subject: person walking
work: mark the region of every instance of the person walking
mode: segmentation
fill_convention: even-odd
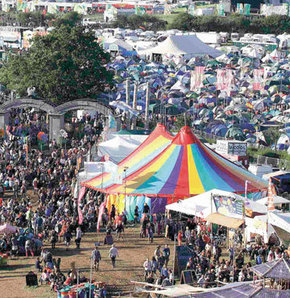
[[[79,249],[80,249],[80,245],[82,236],[82,232],[80,227],[77,227],[76,232],[76,240],[75,238],[76,248]]]
[[[119,257],[118,251],[114,244],[112,244],[112,246],[109,252],[109,256],[111,259],[113,268],[115,268],[116,258],[118,255]]]
[[[166,268],[168,265],[168,264],[170,256],[170,249],[166,243],[163,249],[163,259],[164,257]]]
[[[99,269],[99,263],[101,259],[101,257],[100,250],[99,252],[97,245],[94,250],[92,252],[91,259],[92,259],[94,263],[94,267],[95,271],[98,271]]]

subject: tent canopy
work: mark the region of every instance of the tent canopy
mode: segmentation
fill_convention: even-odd
[[[141,54],[151,54],[174,55],[185,55],[189,57],[194,57],[199,56],[208,55],[215,58],[222,55],[223,53],[209,46],[204,43],[195,35],[169,35],[167,39],[160,43],[155,47],[144,50]]]
[[[273,262],[268,262],[252,267],[251,270],[260,277],[267,278],[282,279],[286,279],[290,280],[290,261],[283,258],[278,259],[280,260],[271,261]]]
[[[237,229],[244,223],[244,220],[242,219],[233,218],[217,213],[213,213],[211,214],[205,218],[205,220],[211,223],[212,223],[230,228]]]
[[[289,204],[290,202],[288,199],[278,196],[274,195],[276,196],[273,196],[273,203],[276,204]],[[269,204],[268,203],[268,197],[265,197],[257,201],[257,203],[265,205]]]
[[[202,218],[206,218],[211,214],[217,212],[215,205],[212,198],[215,197],[226,197],[235,200],[245,201],[245,198],[237,194],[231,192],[225,191],[218,189],[213,189],[213,190],[205,192],[190,198],[170,204],[166,206],[167,210],[175,211],[189,215],[197,216]],[[250,209],[254,212],[259,213],[266,213],[268,208],[254,201],[248,200],[245,205],[246,209]]]
[[[103,156],[108,155],[113,162],[118,163],[126,157],[136,149],[140,144],[141,143],[134,139],[133,138],[129,140],[125,138],[124,138],[120,135],[118,135],[113,138],[107,141],[103,142],[98,145],[98,154],[99,156]]]
[[[245,192],[245,182],[248,181],[248,192],[259,192],[263,189],[267,188],[267,183],[263,180],[224,158],[204,145],[192,132],[190,128],[187,126],[181,129],[172,142],[166,149],[152,160],[137,171],[127,176],[126,180],[126,194],[135,195],[157,196],[176,198],[187,198],[216,188],[227,191],[241,193]],[[107,193],[114,194],[124,193],[124,186],[114,185],[106,189]]]
[[[158,123],[155,129],[141,145],[129,155],[118,164],[118,171],[117,175],[127,176],[138,170],[140,168],[145,165],[154,158],[168,146],[173,138],[171,134],[167,131],[164,125]],[[98,176],[83,183],[81,185],[92,189],[105,191],[107,187],[111,186],[114,182],[115,173],[104,173]]]

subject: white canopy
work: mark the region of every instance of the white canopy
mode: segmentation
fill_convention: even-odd
[[[290,203],[290,201],[289,200],[279,196],[273,196],[273,203],[276,204],[283,204]],[[268,201],[268,197],[265,197],[261,199],[256,201],[256,202],[260,204],[267,205]]]
[[[284,230],[285,231],[289,234],[290,230],[290,213],[284,213],[277,211],[271,211],[273,212],[269,212],[268,217],[269,223],[272,225]]]
[[[222,52],[215,49],[209,46],[204,43],[194,35],[169,35],[165,41],[159,43],[156,47],[150,48],[139,53],[149,55],[153,54],[172,55],[178,56],[179,55],[184,55],[188,58],[199,56],[208,55],[215,58],[223,54]]]
[[[131,138],[129,141],[128,137],[124,137],[123,135],[118,135],[113,138],[107,141],[103,142],[98,145],[98,155],[102,157],[103,156],[108,155],[110,159],[111,160],[116,163],[118,163],[126,157],[136,149],[141,143],[141,141],[136,141],[138,140]]]
[[[211,190],[193,197],[171,204],[167,205],[166,208],[168,210],[174,211],[182,213],[189,215],[193,215],[198,217],[205,218],[209,215],[213,213],[217,212],[214,202],[212,202],[212,196],[222,196],[245,201],[243,197],[234,193],[216,189]],[[252,212],[262,213],[266,213],[267,209],[265,206],[251,200],[247,200],[246,208],[254,211]]]

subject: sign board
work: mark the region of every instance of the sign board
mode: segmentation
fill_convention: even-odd
[[[217,145],[216,150],[219,154],[224,155],[229,155],[246,156],[247,154],[247,144],[246,142],[234,141],[221,140],[217,140]]]
[[[237,200],[233,199],[235,198],[220,196],[213,196],[213,199],[217,212],[223,215],[235,218],[243,219],[243,201]]]
[[[192,275],[193,271],[191,270],[183,270],[181,274],[181,276],[180,283],[183,284],[193,284],[194,282],[193,277],[193,273]]]
[[[189,259],[189,258],[193,256],[193,250],[192,246],[177,246],[176,249],[176,256],[177,266],[176,266],[178,271],[177,272],[179,276],[183,270],[186,268],[186,265]]]

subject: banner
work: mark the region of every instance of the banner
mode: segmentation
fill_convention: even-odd
[[[218,196],[213,196],[213,199],[217,212],[223,215],[231,217],[243,219],[243,201],[237,200],[234,199],[230,197]]]
[[[225,16],[224,5],[223,3],[219,3],[218,6],[218,15],[221,16]]]
[[[102,217],[104,212],[104,210],[106,206],[106,202],[104,202],[100,205],[99,210],[97,225],[97,231],[99,232],[100,225],[102,221]]]
[[[244,10],[243,3],[237,3],[237,11],[235,11],[239,14],[243,14],[244,12]]]
[[[227,91],[227,92],[230,97],[230,93],[235,85],[235,78],[234,73],[232,69],[218,69],[217,72],[217,76],[216,89],[222,91]]]
[[[250,15],[251,5],[252,4],[244,4],[244,15],[249,16]]]
[[[275,208],[273,200],[274,195],[276,195],[275,187],[274,186],[271,178],[269,179],[268,192],[268,211],[272,211],[276,209]]]
[[[135,9],[135,14],[138,15],[145,15],[146,13],[146,9],[143,7],[137,6],[136,4]]]
[[[191,81],[190,90],[193,91],[194,91],[203,87],[203,79],[205,67],[201,66],[197,66],[194,71],[191,71]]]
[[[227,89],[226,74],[226,70],[224,69],[219,69],[217,70],[217,74],[216,89],[222,91],[223,91]]]
[[[264,69],[254,69],[253,74],[254,77],[252,78],[254,79],[253,84],[253,90],[263,90],[264,76]]]
[[[85,194],[86,190],[86,187],[82,187],[80,190],[78,198],[78,205],[77,203],[78,209],[78,215],[79,219],[78,221],[79,225],[81,225],[83,221],[83,215],[80,207],[80,203]]]

